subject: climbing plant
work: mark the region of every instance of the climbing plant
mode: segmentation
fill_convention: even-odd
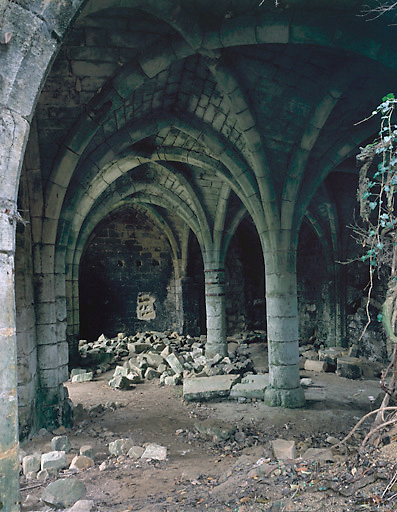
[[[395,206],[395,195],[397,191],[397,127],[396,110],[397,100],[391,92],[382,99],[381,103],[372,113],[368,119],[375,116],[379,117],[379,131],[376,140],[362,148],[357,158],[360,166],[358,190],[357,194],[360,205],[360,216],[363,223],[355,227],[355,234],[363,249],[361,260],[368,263],[369,269],[369,282],[367,306],[367,327],[371,320],[369,309],[370,302],[375,276],[382,271],[387,277],[387,289],[382,311],[378,316],[378,321],[382,322],[387,336],[388,351],[391,358],[391,363],[388,369],[391,373],[391,378],[388,384],[385,383],[386,373],[382,377],[383,388],[387,392],[382,406],[386,406],[389,399],[394,394],[397,378],[397,338],[396,334],[397,324],[397,216]]]

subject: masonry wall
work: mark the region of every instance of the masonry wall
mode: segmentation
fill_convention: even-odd
[[[170,247],[166,238],[147,216],[132,209],[124,209],[114,213],[99,223],[88,243],[80,263],[79,280],[80,322],[80,337],[86,339],[94,339],[102,333],[112,337],[119,332],[133,333],[138,331],[153,330],[178,329],[178,315],[176,309],[176,292],[174,274]]]
[[[18,223],[16,233],[15,282],[16,314],[16,330],[18,357],[18,390],[19,422],[20,438],[26,437],[30,432],[35,430],[37,422],[37,401],[38,379],[35,316],[33,284],[31,229],[30,222],[25,225]],[[29,220],[26,180],[25,173],[21,179],[18,204],[24,219]]]

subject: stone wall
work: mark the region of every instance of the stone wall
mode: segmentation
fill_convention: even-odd
[[[123,331],[134,333],[140,331],[153,330],[178,329],[178,311],[176,311],[176,293],[180,293],[176,287],[170,247],[166,238],[147,216],[132,209],[124,209],[115,212],[100,222],[90,238],[80,264],[79,282],[80,298],[80,337],[95,340],[102,332],[110,336]]]
[[[20,436],[25,437],[34,429],[38,421],[37,412],[38,371],[37,364],[36,326],[36,315],[34,305],[32,256],[31,226],[30,222],[25,225],[18,223],[16,233],[15,283],[16,307],[16,328],[18,359],[18,388],[19,422]],[[19,206],[24,219],[29,220],[26,181],[26,174],[22,175],[19,193]]]

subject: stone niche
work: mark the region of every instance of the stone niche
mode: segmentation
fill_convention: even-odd
[[[157,299],[148,293],[140,292],[137,297],[137,307],[136,311],[138,320],[148,321],[150,320],[154,320],[156,317],[155,300]]]

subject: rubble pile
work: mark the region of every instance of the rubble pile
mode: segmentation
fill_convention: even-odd
[[[250,332],[237,338],[230,339],[228,356],[224,357],[217,355],[211,358],[205,357],[205,336],[196,337],[182,336],[176,333],[151,331],[128,336],[121,332],[114,338],[109,338],[102,334],[95,343],[80,339],[79,345],[82,367],[73,369],[71,373],[71,382],[82,382],[92,380],[95,374],[103,373],[115,367],[114,374],[108,385],[116,389],[127,389],[136,384],[155,379],[159,380],[160,385],[175,385],[182,384],[185,379],[205,377],[212,377],[220,375],[243,375],[256,373],[253,362],[248,356],[248,343],[254,341],[265,341],[263,334]]]

